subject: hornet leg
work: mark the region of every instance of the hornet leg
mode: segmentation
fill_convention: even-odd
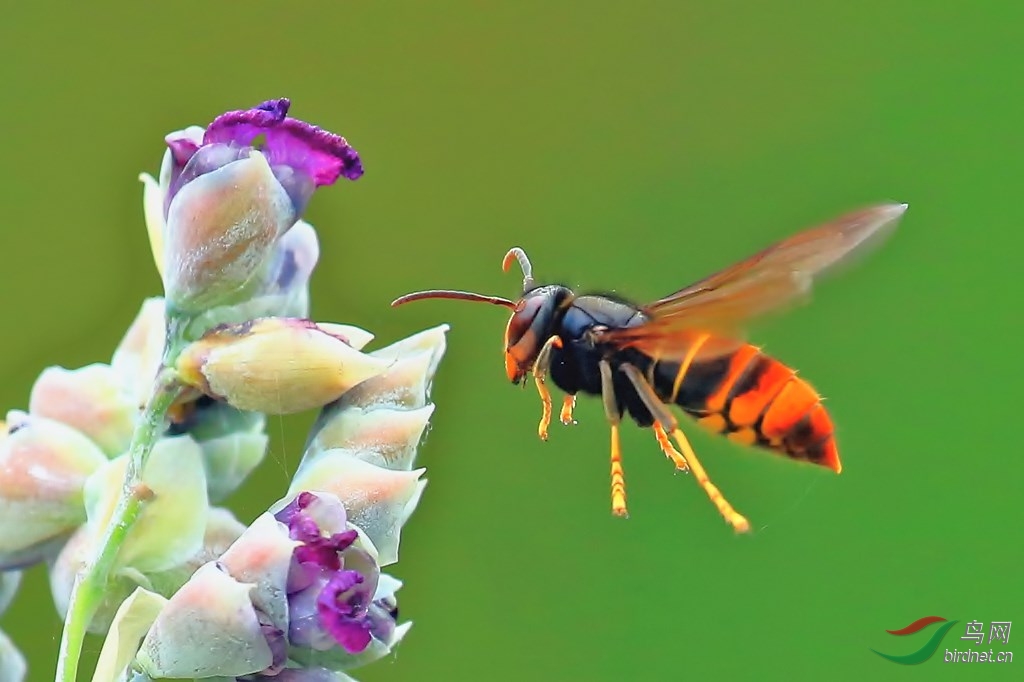
[[[577,424],[573,417],[573,412],[576,401],[576,397],[574,394],[565,396],[560,414],[560,419],[563,425]]]
[[[625,485],[619,436],[619,426],[621,418],[614,392],[611,368],[607,361],[601,360],[599,364],[602,387],[602,398],[606,414],[611,430],[611,488],[612,510],[616,516],[627,516]]]
[[[557,336],[551,336],[542,347],[533,366],[533,375],[538,392],[542,401],[542,416],[538,426],[538,435],[545,442],[548,438],[548,429],[551,420],[552,408],[551,395],[545,384],[545,379],[550,367],[552,347],[561,347],[561,339]]]
[[[663,452],[675,465],[677,470],[685,472],[689,472],[689,467],[686,459],[673,445],[660,421],[656,421],[653,426],[656,438]]]
[[[746,532],[750,529],[748,520],[734,509],[714,484],[710,480],[685,435],[679,428],[678,423],[665,404],[660,401],[653,389],[636,367],[625,363],[620,369],[626,374],[646,406],[661,426],[672,434],[682,453],[683,458],[688,464],[698,482],[724,518],[737,532]]]

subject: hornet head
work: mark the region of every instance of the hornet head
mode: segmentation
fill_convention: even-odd
[[[565,303],[573,294],[568,288],[558,285],[546,285],[535,288],[530,260],[520,247],[509,249],[503,260],[502,267],[507,273],[514,259],[518,261],[524,274],[522,295],[516,301],[494,296],[487,296],[470,292],[450,290],[430,290],[408,294],[393,301],[392,307],[417,300],[439,298],[474,301],[503,306],[512,310],[504,335],[504,348],[506,374],[512,383],[520,383],[532,367],[544,343],[552,336],[556,335]]]

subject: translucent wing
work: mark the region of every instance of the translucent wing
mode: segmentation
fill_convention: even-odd
[[[871,207],[847,214],[821,226],[806,230],[775,244],[736,264],[643,307],[650,320],[640,326],[609,330],[603,333],[600,341],[635,347],[659,357],[687,355],[695,340],[706,334],[714,339],[702,341],[700,354],[704,356],[728,352],[742,342],[744,328],[752,319],[806,299],[815,281],[820,275],[865,253],[891,232],[906,209],[906,204],[889,204]]]

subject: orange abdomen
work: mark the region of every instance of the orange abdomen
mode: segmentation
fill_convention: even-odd
[[[793,370],[748,344],[728,354],[708,359],[695,359],[689,363],[662,361],[655,363],[653,374],[656,391],[664,401],[676,404],[713,432],[722,434],[739,443],[766,448],[788,456],[840,471],[841,465],[836,446],[832,421],[817,392]]]

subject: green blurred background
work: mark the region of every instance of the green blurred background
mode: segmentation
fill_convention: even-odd
[[[139,171],[157,172],[165,133],[271,97],[290,96],[293,114],[347,136],[366,161],[365,178],[317,193],[307,216],[322,235],[322,261],[314,280],[314,317],[368,327],[382,343],[444,321],[452,325],[449,350],[434,387],[437,412],[419,460],[431,481],[401,547],[402,613],[417,623],[395,657],[356,673],[361,680],[941,679],[1010,678],[1016,665],[946,665],[937,657],[918,667],[894,666],[868,649],[907,654],[923,641],[884,634],[922,616],[1024,622],[1020,543],[1022,452],[1019,444],[1022,206],[1021,5],[1008,2],[518,2],[151,3],[9,3],[0,26],[3,234],[0,406],[25,407],[31,382],[43,367],[106,361],[144,296],[160,293],[143,228]],[[675,476],[647,431],[623,430],[631,519],[609,514],[606,429],[598,400],[580,401],[576,428],[555,427],[547,444],[534,435],[540,407],[534,392],[508,386],[501,363],[502,310],[443,301],[389,310],[393,297],[417,288],[456,287],[514,296],[520,278],[500,273],[499,258],[514,244],[529,250],[538,277],[645,299],[658,297],[799,229],[871,202],[906,201],[911,207],[894,239],[861,266],[819,288],[814,304],[760,326],[754,340],[798,369],[828,397],[846,469],[840,477],[689,432],[711,475],[754,524],[754,534],[735,537],[689,477]],[[42,570],[34,569],[3,624],[31,659],[31,680],[49,680],[60,630]],[[271,421],[272,455],[230,505],[248,521],[285,490],[312,414]],[[944,646],[966,648],[957,625]]]

